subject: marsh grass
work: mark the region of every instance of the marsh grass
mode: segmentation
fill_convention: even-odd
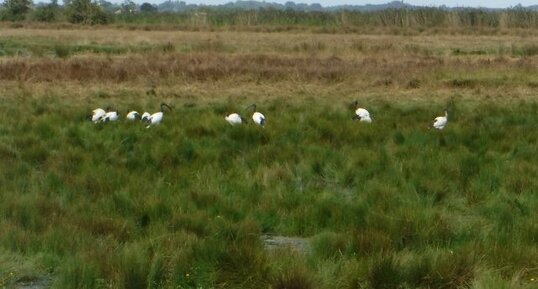
[[[315,273],[321,269],[306,263],[300,267],[276,270],[275,260],[264,251],[259,238],[261,232],[312,237],[312,263],[327,262],[336,270],[341,262],[353,262],[359,257],[368,269],[346,280],[325,280],[320,284],[357,282],[372,288],[392,288],[406,284],[414,288],[456,288],[482,279],[473,273],[490,268],[532,266],[533,242],[534,218],[534,157],[533,135],[524,132],[533,125],[536,105],[482,106],[457,105],[457,114],[444,132],[436,132],[418,126],[423,114],[436,115],[429,108],[418,106],[411,113],[397,105],[372,104],[373,110],[398,116],[397,124],[379,114],[371,125],[350,121],[349,111],[337,106],[310,106],[309,111],[301,111],[295,101],[279,108],[267,104],[266,114],[272,116],[265,129],[252,126],[229,127],[218,113],[224,108],[218,103],[195,107],[177,105],[161,125],[148,130],[141,124],[125,122],[95,125],[84,120],[87,106],[72,104],[70,113],[60,109],[58,101],[42,102],[37,99],[30,101],[37,112],[27,120],[17,121],[4,117],[3,154],[12,161],[3,164],[2,219],[2,246],[13,252],[41,260],[56,275],[55,288],[98,288],[106,283],[121,288],[158,288],[201,284],[250,288],[269,283],[275,288],[317,288]],[[7,100],[6,105],[16,111],[20,104]],[[492,246],[498,251],[494,256],[485,251]],[[472,120],[478,112],[482,122]],[[49,257],[35,258],[37,252]],[[507,277],[517,272],[507,269]],[[495,130],[486,124],[497,123]]]
[[[11,57],[2,60],[0,74],[5,84],[1,86],[0,143],[0,279],[6,287],[18,285],[19,279],[8,277],[11,270],[26,278],[51,274],[54,288],[489,288],[532,288],[536,279],[536,206],[536,128],[538,108],[530,84],[537,82],[533,56],[484,60],[482,55],[433,54],[424,56],[394,39],[376,39],[363,47],[328,36],[301,40],[296,50],[289,44],[270,53],[255,53],[254,35],[241,36],[246,48],[240,52],[226,36],[196,48],[205,35],[182,46],[173,41],[155,44],[160,53],[73,53],[64,59],[45,56],[30,60]],[[174,105],[161,125],[147,129],[140,122],[93,124],[85,118],[94,107],[113,105],[124,115],[128,109],[156,111],[161,100]],[[252,124],[233,127],[224,122],[224,114],[234,111],[250,116],[243,108],[254,101],[268,118],[265,129]],[[265,251],[261,236],[266,234],[299,237],[309,242],[309,250],[303,253],[286,247]],[[373,114],[373,124],[354,122],[349,104],[355,97]],[[429,122],[449,106],[449,124],[443,132],[427,129]],[[259,34],[262,44],[281,39]],[[184,46],[207,51],[185,53]],[[342,49],[329,56],[335,42]],[[402,50],[410,54],[391,62]],[[129,46],[126,41],[118,41],[113,47]],[[380,81],[389,85],[369,86]]]

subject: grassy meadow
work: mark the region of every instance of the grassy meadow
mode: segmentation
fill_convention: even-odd
[[[538,132],[538,99],[538,34],[533,30],[471,35],[446,32],[407,35],[388,31],[377,34],[328,34],[305,31],[275,32],[221,31],[151,31],[101,27],[44,27],[2,28],[0,44],[0,288],[20,288],[21,284],[35,282],[51,288],[359,288],[528,289],[538,287]],[[161,125],[148,129],[138,122],[94,124],[85,119],[94,108],[112,106],[124,116],[130,110],[157,112],[161,101],[173,106]],[[249,117],[245,107],[255,102],[268,119],[265,129],[252,124],[232,127],[223,120],[226,113],[237,112]],[[302,249],[284,245],[268,251],[263,240],[268,236],[294,237],[309,244]],[[352,121],[353,109],[348,106],[355,99],[372,113],[373,124]],[[429,123],[449,107],[449,124],[442,132],[428,129]]]

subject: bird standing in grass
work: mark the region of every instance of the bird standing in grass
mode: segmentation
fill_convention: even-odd
[[[147,122],[148,118],[152,115],[150,113],[146,112],[144,112],[141,116],[141,121],[146,122]]]
[[[120,116],[118,112],[114,110],[110,110],[112,109],[109,107],[107,107],[107,111],[103,117],[101,119],[102,122],[116,121],[119,120],[119,116]]]
[[[252,116],[253,121],[258,125],[262,126],[263,127],[265,126],[266,120],[265,116],[261,113],[257,111],[256,110],[256,104],[252,104],[247,107],[247,109],[248,109],[252,107],[254,112]]]
[[[155,113],[151,115],[147,118],[146,123],[148,124],[146,128],[148,128],[154,125],[156,125],[160,124],[164,116],[164,107],[168,108],[171,112],[172,108],[170,106],[164,103],[161,103],[160,107],[160,111]]]
[[[129,120],[135,120],[139,118],[140,118],[140,114],[136,111],[133,111],[129,112],[126,116],[126,118]]]
[[[363,108],[358,106],[358,102],[356,99],[352,104],[355,109],[355,116],[351,119],[356,120],[358,119],[360,122],[364,122],[371,123],[372,121],[370,114],[367,110]]]
[[[225,119],[229,124],[233,125],[237,125],[248,122],[245,119],[237,113],[233,113],[226,116],[225,115]]]
[[[442,130],[447,125],[448,119],[448,110],[446,107],[444,110],[445,115],[444,116],[440,116],[435,118],[431,127],[436,128],[434,129]]]
[[[100,108],[97,108],[92,111],[91,121],[95,123],[99,122],[102,118],[103,117],[105,116],[106,112],[106,111]]]

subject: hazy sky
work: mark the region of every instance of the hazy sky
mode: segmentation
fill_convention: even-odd
[[[502,8],[512,7],[520,3],[524,6],[534,5],[538,5],[538,0],[528,1],[530,0],[509,0],[505,1],[501,0],[489,0],[491,1],[483,0],[412,0],[406,1],[404,0],[405,3],[424,6],[438,6],[445,5],[451,7],[477,7]],[[292,0],[297,3],[305,3],[309,4],[314,3],[319,3],[324,6],[332,6],[346,4],[362,5],[367,4],[382,4],[392,1],[390,0],[370,0],[366,1],[348,0]],[[230,2],[235,2],[235,0],[182,0],[189,4],[208,4],[213,5],[218,4],[222,4]],[[265,2],[285,3],[288,0],[265,0]],[[166,0],[151,0],[152,3],[160,3]],[[135,2],[144,2],[144,0],[135,0]]]

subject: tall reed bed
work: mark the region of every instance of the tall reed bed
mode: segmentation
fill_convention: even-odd
[[[259,9],[230,9],[215,7],[203,7],[175,12],[129,13],[114,14],[99,7],[95,7],[101,18],[91,23],[126,25],[132,28],[153,29],[157,28],[168,29],[200,30],[217,29],[248,29],[256,27],[271,31],[282,31],[300,29],[321,28],[326,32],[339,32],[370,27],[410,28],[421,31],[433,28],[444,30],[465,28],[470,30],[479,28],[502,29],[522,28],[527,29],[537,28],[538,22],[538,12],[533,10],[520,7],[498,10],[491,10],[475,8],[457,9],[431,8],[404,8],[398,9],[392,8],[370,11],[357,11],[345,9],[336,9],[320,11],[302,11],[298,10],[265,8]],[[76,23],[85,23],[71,17],[74,11],[58,6],[53,9],[52,14],[43,14],[43,7],[16,18],[22,20],[49,23],[56,22],[68,27],[67,20]],[[1,17],[5,22],[13,17]],[[1,16],[9,14],[5,10]],[[89,11],[79,11],[83,15]]]

